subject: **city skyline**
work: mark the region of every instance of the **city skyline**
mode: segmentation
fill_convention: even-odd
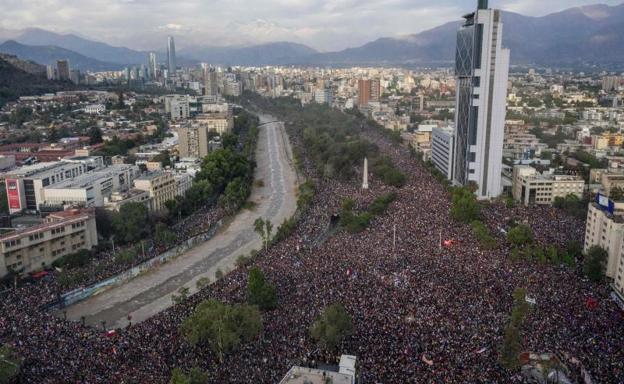
[[[62,33],[72,33],[112,44],[147,50],[161,49],[163,37],[170,35],[180,39],[180,47],[201,46],[245,45],[278,41],[291,41],[305,44],[321,51],[331,51],[357,46],[380,37],[396,37],[420,32],[451,21],[459,20],[456,16],[471,11],[474,2],[469,0],[455,1],[446,0],[435,2],[428,0],[413,2],[390,0],[381,2],[325,1],[306,2],[300,1],[262,1],[249,4],[244,2],[207,4],[194,0],[174,3],[142,0],[116,0],[104,6],[97,0],[82,2],[36,1],[20,2],[8,0],[5,17],[0,23],[0,38],[10,38],[12,31],[35,27]],[[622,4],[621,0],[595,1],[591,0],[553,1],[545,5],[536,1],[498,1],[490,1],[491,7],[532,16],[540,16],[572,7],[600,3],[610,5]],[[53,7],[57,12],[48,12]]]

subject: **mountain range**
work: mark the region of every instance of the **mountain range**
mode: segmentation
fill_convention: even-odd
[[[14,100],[21,96],[45,93],[77,88],[76,86],[69,82],[52,81],[47,79],[45,75],[45,68],[31,62],[24,61],[20,60],[16,57],[4,54],[0,54],[0,109],[6,102]]]
[[[596,5],[573,8],[541,17],[531,17],[503,11],[504,33],[503,45],[511,49],[512,64],[533,64],[555,66],[565,66],[586,63],[608,63],[622,67],[624,63],[624,3],[618,6]],[[251,46],[219,47],[188,47],[178,52],[178,63],[183,64],[193,64],[201,61],[221,65],[287,65],[291,64],[312,65],[395,65],[399,64],[426,65],[450,65],[454,58],[456,33],[462,22],[457,20],[417,34],[400,37],[382,38],[359,47],[351,48],[336,52],[319,52],[305,45],[289,42],[280,42]],[[147,63],[147,53],[94,41],[72,34],[59,34],[39,29],[28,29],[21,31],[12,31],[11,39],[0,46],[0,51],[45,64],[50,64],[61,58],[69,58],[73,68],[94,70],[117,69],[124,66]],[[164,62],[164,54],[158,53],[159,61]]]

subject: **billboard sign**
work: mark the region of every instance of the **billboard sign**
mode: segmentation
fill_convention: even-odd
[[[613,215],[615,210],[614,202],[611,200],[606,196],[599,193],[599,194],[596,195],[596,202],[600,207],[602,209]]]
[[[12,210],[21,210],[20,196],[19,185],[18,180],[10,179],[6,179],[6,186],[9,208]]]

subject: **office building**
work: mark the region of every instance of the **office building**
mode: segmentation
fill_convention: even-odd
[[[439,128],[435,126],[432,130],[431,141],[431,160],[437,169],[451,181],[453,177],[454,161],[454,129],[450,127]]]
[[[70,67],[69,60],[57,60],[57,75],[59,80],[64,81],[69,81],[70,79]]]
[[[586,252],[593,246],[598,246],[608,252],[608,258],[605,273],[607,277],[613,281],[612,287],[620,299],[624,300],[624,242],[622,241],[624,237],[624,206],[621,204],[609,202],[608,198],[603,205],[596,202],[590,204],[587,217],[584,250]],[[612,206],[611,210],[608,206]]]
[[[135,190],[136,189],[148,192],[150,197],[148,210],[155,212],[162,211],[166,209],[165,203],[170,200],[174,200],[176,196],[181,195],[178,191],[178,185],[173,174],[168,172],[154,172],[141,176],[134,181]]]
[[[169,116],[171,120],[189,119],[190,114],[190,108],[189,97],[186,95],[168,95],[164,97],[165,111]]]
[[[213,96],[215,97],[219,95],[218,88],[218,73],[212,68],[208,67],[204,69],[204,87],[205,85],[204,95],[209,96]]]
[[[168,77],[175,77],[177,65],[174,38],[169,35],[167,45],[167,61]]]
[[[499,10],[488,9],[487,0],[481,0],[477,11],[465,16],[465,20],[457,35],[456,60],[456,81],[455,156],[454,183],[458,185],[467,185],[473,182],[478,185],[477,195],[481,200],[498,197],[502,190],[502,164],[504,129],[506,113],[506,99],[510,52],[502,47],[503,26],[502,15]]]
[[[41,163],[20,168],[10,172],[5,175],[6,183],[7,197],[11,214],[20,212],[24,210],[34,212],[39,211],[40,207],[44,202],[44,198],[43,189],[45,188],[79,176],[87,172],[87,167],[84,163],[52,162],[50,163]]]
[[[132,186],[135,179],[139,174],[139,168],[134,165],[114,165],[98,171],[90,172],[43,189],[44,207],[51,209],[65,209],[70,206],[91,207],[103,207],[112,194],[116,192],[127,192]]]
[[[23,274],[40,270],[50,266],[55,260],[83,249],[89,250],[98,244],[94,211],[86,210],[71,210],[48,215],[45,223],[5,234],[0,237],[0,277],[4,276],[11,270]]]
[[[151,52],[149,53],[148,74],[148,78],[154,81],[157,77],[157,57],[155,52]]]
[[[513,167],[512,194],[514,199],[526,206],[531,205],[550,205],[554,202],[556,198],[564,198],[569,195],[574,195],[582,199],[585,188],[585,182],[582,177],[569,175],[541,174],[533,167],[526,165],[517,165]]]

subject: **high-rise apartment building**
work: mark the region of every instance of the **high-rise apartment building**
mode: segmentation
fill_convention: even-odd
[[[204,69],[205,95],[208,96],[218,96],[218,75],[216,71],[212,68],[208,67]]]
[[[167,62],[168,76],[171,77],[175,77],[177,65],[176,60],[175,45],[174,38],[171,36],[168,37],[167,50]]]
[[[63,81],[67,81],[70,80],[70,67],[69,60],[58,60],[57,63],[57,71],[58,79]]]
[[[379,102],[381,93],[380,81],[377,79],[367,80],[369,79],[360,79],[358,82],[358,105],[362,106],[366,106],[370,102]]]
[[[153,79],[152,80],[157,78],[157,60],[156,53],[154,52],[150,52],[149,55],[149,61],[148,65],[149,79]]]
[[[465,16],[465,21],[457,33],[456,62],[456,82],[457,86],[455,118],[455,164],[453,174],[453,182],[458,185],[467,185],[472,182],[478,185],[477,196],[481,199],[487,199],[499,196],[502,190],[501,181],[504,128],[506,109],[506,97],[509,67],[510,51],[502,48],[502,36],[503,30],[502,15],[499,10],[489,9],[487,0],[480,0],[477,11]]]

